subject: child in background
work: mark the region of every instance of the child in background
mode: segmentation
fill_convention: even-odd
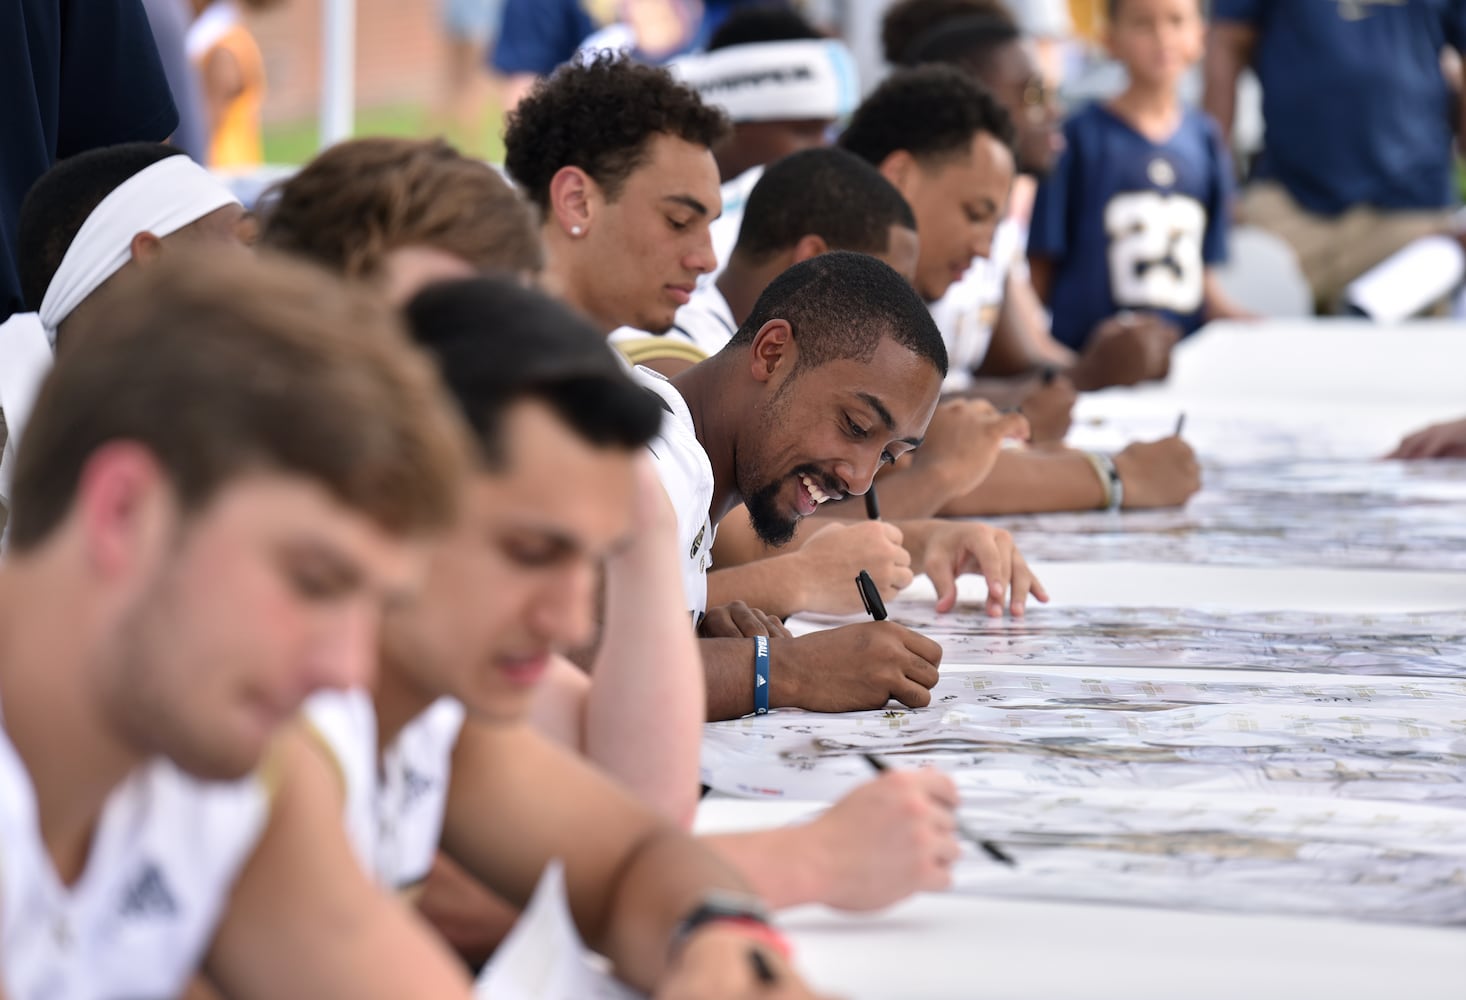
[[[196,16],[186,38],[187,55],[200,76],[210,137],[206,166],[214,168],[245,168],[259,165],[263,160],[260,113],[265,91],[264,63],[260,49],[244,21],[244,8],[255,12],[276,6],[279,0],[192,0]]]
[[[1052,312],[1053,337],[1079,351],[1100,323],[1120,311],[1150,311],[1175,324],[1183,337],[1211,319],[1243,316],[1220,292],[1211,268],[1225,259],[1232,172],[1226,148],[1214,122],[1199,111],[1184,106],[1177,92],[1180,79],[1202,54],[1204,28],[1197,0],[1110,0],[1108,41],[1111,52],[1128,70],[1129,86],[1111,102],[1085,107],[1065,124],[1066,150],[1038,191],[1028,247],[1033,284]]]

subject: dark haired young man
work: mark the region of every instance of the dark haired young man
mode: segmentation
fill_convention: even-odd
[[[630,359],[671,377],[723,349],[749,317],[762,292],[790,266],[832,250],[847,250],[877,256],[910,282],[915,272],[919,246],[911,207],[876,169],[843,149],[829,148],[795,153],[765,170],[750,196],[738,242],[726,269],[679,311],[673,329],[661,337],[620,329],[611,340]],[[779,616],[806,610],[840,613],[860,611],[860,604],[849,582],[863,567],[888,596],[912,581],[910,554],[901,546],[901,531],[890,523],[825,525],[818,538],[759,567],[722,569],[709,575],[709,604],[716,606],[739,600]],[[1022,434],[1023,418],[1011,415],[990,419],[991,407],[969,402],[957,406],[974,411],[958,416],[946,412],[941,419],[957,426],[962,444],[932,458],[937,478],[958,482],[957,487],[937,487],[925,470],[916,488],[929,493],[934,487],[956,495],[984,476],[1005,436]],[[749,561],[740,551],[743,544],[757,546],[743,517],[735,516],[724,528],[736,549],[729,562]],[[898,506],[903,485],[890,495]]]
[[[765,169],[749,197],[738,242],[718,279],[698,289],[689,303],[678,310],[673,327],[659,336],[625,327],[612,333],[611,342],[634,364],[643,364],[670,377],[721,351],[735,333],[768,283],[794,263],[833,249],[876,255],[909,280],[914,275],[919,247],[915,220],[905,200],[876,170],[854,155],[834,147],[796,152]]]
[[[15,314],[0,327],[0,408],[4,413],[7,432],[0,464],[0,503],[7,504],[17,449],[34,396],[51,365],[53,352],[66,330],[90,311],[93,295],[117,276],[175,251],[239,246],[250,238],[253,224],[234,196],[217,180],[179,151],[157,143],[130,143],[83,152],[59,163],[35,182],[19,211],[18,242],[21,286],[31,312]]]
[[[385,616],[381,639],[381,670],[370,690],[316,696],[308,714],[341,774],[348,825],[361,858],[385,886],[405,890],[423,881],[439,848],[485,886],[522,906],[550,860],[564,860],[572,912],[584,936],[633,985],[677,995],[702,982],[701,997],[743,996],[758,986],[747,952],[757,948],[793,997],[807,995],[768,942],[773,933],[743,880],[706,848],[530,726],[530,710],[555,654],[580,648],[591,638],[597,577],[604,562],[620,558],[657,514],[659,492],[642,450],[660,424],[662,409],[626,375],[591,326],[564,306],[508,280],[473,279],[430,287],[407,305],[407,320],[417,342],[435,359],[477,439],[480,463],[465,487],[460,518],[432,553],[421,597]],[[617,600],[657,599],[654,579],[645,594],[621,593]]]
[[[585,63],[565,66],[535,87],[511,116],[505,137],[507,170],[541,212],[548,285],[587,316],[605,335],[623,325],[659,334],[671,326],[677,309],[688,302],[699,277],[715,267],[708,226],[721,212],[717,167],[710,149],[729,128],[725,117],[661,69],[639,65],[621,57],[602,55]]]
[[[941,339],[920,299],[901,275],[868,255],[836,251],[797,263],[770,284],[725,350],[669,381],[639,368],[642,381],[661,396],[671,415],[652,451],[678,515],[687,606],[696,618],[706,610],[708,555],[718,523],[742,501],[754,530],[764,543],[776,547],[792,539],[798,524],[825,502],[867,492],[878,469],[920,445],[936,406],[947,359]],[[709,716],[717,720],[784,705],[827,711],[877,708],[894,698],[908,705],[925,705],[936,679],[941,647],[889,621],[848,626],[797,638],[768,638],[768,657],[753,658],[747,638],[711,638],[701,644],[708,681]],[[971,523],[917,521],[898,524],[910,563],[932,576],[944,611],[956,602],[955,576],[976,569],[990,577],[989,612],[1021,611],[1030,592],[1043,601],[1047,596],[1006,534]]]
[[[956,68],[932,65],[897,71],[866,98],[841,140],[841,146],[871,161],[907,197],[917,218],[921,249],[917,288],[930,303],[941,298],[972,262],[966,251],[987,251],[1006,208],[1007,190],[1013,176],[1012,121],[994,97]],[[1004,453],[983,482],[953,491],[911,490],[914,506],[894,509],[907,517],[938,513],[956,516],[1101,508],[1121,497],[1126,507],[1166,506],[1181,503],[1199,488],[1199,473],[1193,452],[1178,438],[1159,442],[1133,445],[1109,460],[1124,483],[1124,492],[1113,491],[1086,455],[1075,451]],[[1169,351],[1169,339],[1156,349]]]
[[[931,307],[952,353],[953,370],[946,391],[977,394],[1003,405],[1021,405],[1033,422],[1036,440],[1058,440],[1067,428],[1075,387],[1087,390],[1164,376],[1175,332],[1168,324],[1137,314],[1108,320],[1087,350],[1078,353],[1055,341],[1024,261],[1027,240],[1025,224],[1009,216],[998,226],[992,255],[974,266]],[[905,66],[950,65],[990,90],[1011,116],[1016,132],[1015,148],[1020,184],[1041,181],[1053,168],[1063,148],[1059,107],[1033,52],[1005,7],[996,0],[903,0],[886,11],[882,39],[888,61]],[[1044,368],[1060,369],[1064,374],[1044,385]]]

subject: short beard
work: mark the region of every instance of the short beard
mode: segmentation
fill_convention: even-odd
[[[782,480],[775,480],[744,498],[751,526],[760,540],[771,547],[782,547],[792,540],[796,532],[798,518],[789,518],[779,511],[778,494]]]
[[[742,492],[750,523],[759,539],[770,547],[781,547],[793,540],[799,519],[791,517],[779,508],[778,495],[783,478],[777,478],[748,493]],[[788,395],[801,373],[798,365],[788,378],[764,405],[759,417],[756,439],[764,439],[772,430],[780,425],[788,410]],[[740,464],[735,474],[740,485],[760,480],[767,471],[759,466],[744,467]]]

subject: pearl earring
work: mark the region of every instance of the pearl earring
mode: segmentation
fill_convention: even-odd
[[[574,236],[580,236],[582,233],[582,229],[579,225],[571,226],[571,234]]]

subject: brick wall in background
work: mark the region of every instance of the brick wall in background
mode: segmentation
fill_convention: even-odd
[[[358,108],[432,102],[437,88],[441,49],[438,0],[357,0],[356,100]],[[251,17],[250,23],[264,55],[269,91],[263,114],[266,122],[290,122],[314,117],[318,111],[321,81],[322,0],[287,0],[279,7]]]

